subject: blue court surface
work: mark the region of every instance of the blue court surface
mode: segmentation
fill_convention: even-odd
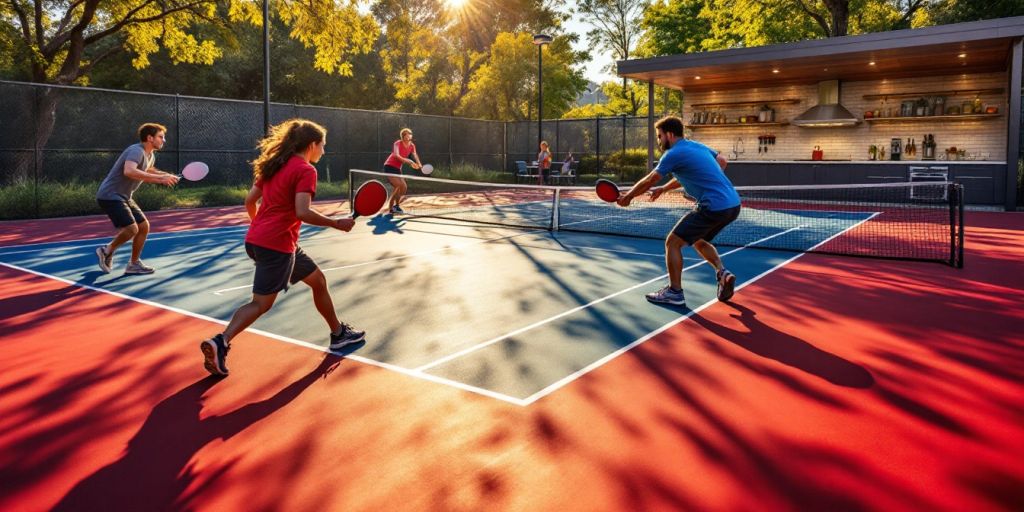
[[[306,227],[299,243],[325,272],[340,319],[368,332],[365,342],[346,354],[352,359],[525,406],[552,392],[716,301],[715,271],[689,247],[684,252],[686,307],[652,305],[643,296],[667,283],[663,241],[563,231],[524,230],[426,218],[405,219],[382,215],[360,220],[351,233]],[[102,274],[97,267],[94,251],[105,239],[11,247],[0,250],[0,263],[193,316],[225,323],[236,308],[249,300],[253,267],[244,250],[245,226],[151,234],[142,258],[158,271],[150,276],[121,276],[130,249],[119,248],[113,274]],[[271,338],[326,351],[329,330],[315,309],[308,288],[300,283],[279,296],[273,309],[250,328]],[[792,252],[724,246],[718,247],[727,267],[737,275],[739,289],[798,256]],[[847,215],[831,229],[760,228],[760,240],[794,236],[811,248],[864,221],[866,214]],[[176,339],[171,333],[158,343],[195,344],[199,365],[198,339]]]

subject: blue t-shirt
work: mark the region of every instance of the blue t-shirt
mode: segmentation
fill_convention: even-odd
[[[663,154],[655,170],[662,176],[670,174],[680,183],[689,195],[695,198],[700,208],[715,211],[732,208],[741,205],[740,198],[731,182],[724,173],[716,159],[717,152],[700,143],[685,139],[680,139]]]

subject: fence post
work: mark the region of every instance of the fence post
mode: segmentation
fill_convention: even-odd
[[[450,172],[454,167],[454,159],[453,153],[452,134],[453,134],[452,127],[453,121],[451,115],[447,118],[448,120],[448,137],[449,169]]]
[[[40,157],[39,124],[39,87],[34,87],[33,102],[32,108],[33,112],[32,118],[34,127],[33,146],[33,162],[34,184],[34,209],[36,218],[40,218],[39,189]]]
[[[552,161],[558,152],[561,148],[560,143],[560,119],[556,119],[555,122],[556,133],[555,134],[555,150],[552,155]]]
[[[502,155],[503,165],[503,169],[507,171],[510,167],[507,165],[508,157],[508,122],[503,122],[503,148]]]
[[[176,93],[175,96],[175,104],[174,108],[175,112],[175,143],[177,149],[175,153],[175,164],[177,170],[181,170],[181,154],[182,149],[180,133],[180,94]]]
[[[601,153],[600,124],[601,116],[599,113],[596,118],[596,158],[597,174],[599,178],[602,172],[601,157]]]

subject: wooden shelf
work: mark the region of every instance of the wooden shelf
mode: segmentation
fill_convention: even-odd
[[[800,103],[803,99],[795,98],[788,98],[786,99],[753,101],[733,102],[709,103],[704,103],[690,104],[691,108],[704,107],[721,107],[742,106],[771,104],[793,104]]]
[[[777,126],[782,126],[790,124],[787,122],[756,122],[740,123],[735,123],[703,124],[686,124],[685,127],[694,129],[713,128],[737,128],[754,127]]]
[[[921,122],[933,120],[938,121],[976,120],[977,120],[1003,117],[1001,113],[995,114],[971,114],[949,115],[922,116],[906,117],[892,117],[870,118],[865,118],[864,121],[870,123],[875,123],[879,122],[886,123],[911,122]]]
[[[971,89],[955,90],[902,93],[874,94],[864,95],[863,99],[868,100],[894,98],[922,97],[933,96],[946,96],[963,94],[968,95],[973,94],[977,95],[988,94],[1003,94],[1004,88],[991,88],[989,89]]]

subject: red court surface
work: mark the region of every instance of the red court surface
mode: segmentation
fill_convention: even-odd
[[[738,292],[731,304],[717,303],[526,408],[248,333],[236,339],[229,360],[233,375],[218,382],[203,371],[197,342],[220,329],[220,325],[0,266],[0,510],[345,510],[534,511],[1021,510],[1024,502],[1024,214],[967,212],[966,267],[806,255]],[[0,245],[91,237],[104,218],[0,224]],[[155,231],[245,221],[238,209],[154,214]]]

